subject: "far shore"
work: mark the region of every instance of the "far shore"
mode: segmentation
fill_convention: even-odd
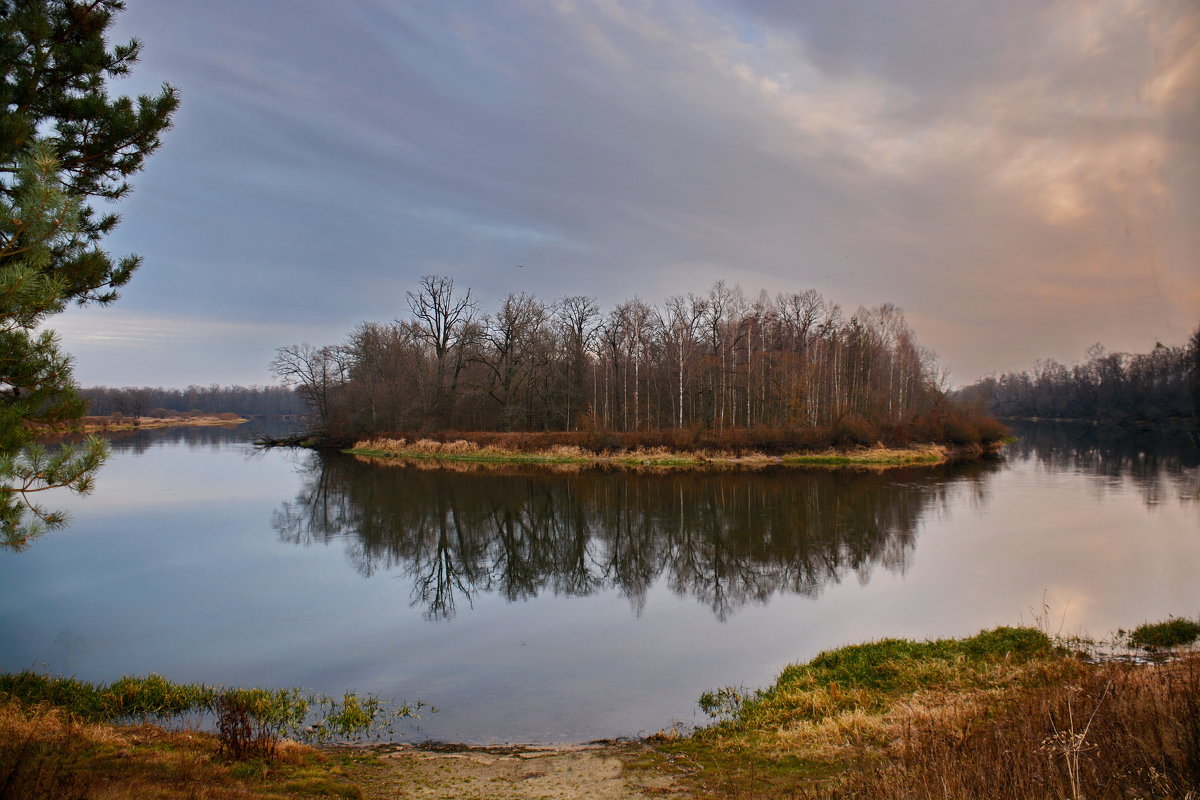
[[[92,433],[126,431],[175,427],[188,427],[209,426],[232,427],[246,423],[249,419],[233,414],[226,413],[209,415],[185,415],[161,417],[133,416],[86,416],[68,426],[43,427],[42,431],[49,434],[62,433]]]
[[[934,466],[954,461],[975,459],[997,451],[998,447],[921,444],[900,448],[880,446],[795,452],[773,455],[756,452],[735,452],[658,448],[620,449],[596,453],[573,445],[533,450],[517,450],[459,440],[443,442],[427,439],[377,439],[360,440],[345,452],[368,459],[412,464],[470,464],[499,467],[517,465],[577,468],[681,469],[762,469],[774,467],[886,469],[915,466]]]

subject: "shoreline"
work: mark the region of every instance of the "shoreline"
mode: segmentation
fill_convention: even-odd
[[[39,434],[67,434],[117,432],[178,427],[234,427],[249,422],[248,418],[235,415],[231,418],[213,414],[190,417],[84,417],[76,424],[65,426],[39,427]]]
[[[973,460],[996,454],[1000,446],[920,444],[899,449],[880,446],[791,452],[778,455],[699,450],[679,450],[664,448],[616,450],[596,453],[576,446],[562,446],[537,450],[519,450],[477,444],[464,440],[441,442],[428,439],[370,439],[359,441],[343,452],[370,461],[386,462],[394,465],[417,464],[429,466],[467,464],[483,467],[534,466],[580,469],[755,470],[781,467],[802,469],[825,468],[853,468],[879,470],[918,466],[936,466],[956,461]]]
[[[558,745],[372,742],[307,744],[281,738],[268,756],[230,753],[226,733],[89,719],[83,692],[51,692],[36,680],[26,682],[43,695],[0,692],[0,756],[31,755],[7,779],[18,789],[68,788],[99,789],[117,782],[168,800],[188,800],[198,787],[237,796],[392,800],[397,796],[458,797],[642,800],[666,796],[761,799],[795,795],[832,800],[847,795],[905,800],[941,795],[1019,798],[1079,796],[1115,784],[1127,796],[1190,796],[1197,786],[1187,758],[1195,744],[1196,687],[1200,687],[1199,621],[1175,617],[1117,633],[1111,644],[1162,656],[1162,660],[1092,660],[1088,655],[1109,640],[1052,637],[1038,628],[1004,626],[953,639],[882,639],[839,647],[784,667],[772,684],[759,690],[726,686],[704,693],[698,703],[710,720],[690,731],[674,728],[643,736]],[[1001,772],[1023,776],[1034,791],[997,794],[987,792]],[[1075,728],[1081,709],[1090,715],[1081,735]],[[1164,734],[1146,739],[1147,729]]]

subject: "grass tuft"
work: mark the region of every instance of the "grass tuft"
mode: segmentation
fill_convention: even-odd
[[[1159,649],[1176,647],[1191,644],[1200,638],[1200,622],[1185,618],[1174,618],[1158,623],[1147,623],[1139,626],[1130,633],[1128,639],[1131,646],[1147,649]]]

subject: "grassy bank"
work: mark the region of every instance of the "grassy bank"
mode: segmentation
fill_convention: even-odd
[[[1035,628],[998,628],[967,639],[923,642],[887,640],[825,652],[806,664],[790,666],[764,691],[724,689],[706,694],[701,703],[719,721],[689,736],[659,735],[659,748],[681,765],[696,796],[724,798],[834,797],[896,799],[978,797],[1024,799],[1133,797],[1190,798],[1200,791],[1200,658],[1195,653],[1154,665],[1127,660],[1091,661],[1061,647]]]
[[[141,800],[148,798],[175,800],[236,797],[258,800],[282,800],[286,798],[362,798],[361,789],[346,776],[363,756],[326,754],[312,747],[284,741],[272,758],[229,759],[215,734],[191,731],[170,731],[153,724],[118,725],[85,722],[63,709],[45,704],[33,706],[0,700],[0,795],[10,800]]]
[[[160,417],[116,415],[110,416],[86,416],[65,427],[41,427],[43,433],[91,433],[194,426],[235,426],[248,422],[248,419],[232,413],[206,415],[197,413],[193,414]]]
[[[485,465],[542,465],[554,467],[578,467],[690,469],[758,469],[781,466],[800,467],[847,467],[882,468],[917,465],[934,465],[958,458],[974,457],[983,453],[981,448],[952,448],[940,445],[920,445],[903,448],[868,447],[812,452],[796,452],[774,455],[751,451],[684,450],[662,447],[592,451],[576,445],[556,445],[544,448],[523,449],[461,439],[446,441],[377,438],[359,441],[347,452],[359,456],[417,462],[471,463]]]
[[[1141,659],[1092,660],[1034,629],[1005,627],[962,639],[918,641],[891,639],[828,650],[805,664],[790,665],[765,690],[718,689],[700,699],[716,722],[691,734],[663,733],[649,739],[654,748],[614,745],[554,766],[532,767],[534,752],[508,753],[506,766],[495,748],[459,748],[442,758],[426,753],[314,748],[280,737],[270,751],[237,750],[237,715],[220,717],[220,696],[243,697],[253,719],[295,719],[297,693],[173,684],[151,675],[100,686],[24,673],[0,677],[0,796],[13,799],[55,797],[67,800],[131,800],[135,798],[390,798],[398,796],[591,797],[595,776],[645,788],[620,797],[663,796],[752,800],[771,798],[862,798],[904,800],[987,797],[996,800],[1188,798],[1200,797],[1200,653],[1185,649],[1153,664]],[[1197,622],[1172,618],[1122,635],[1143,654],[1193,644],[1200,632]],[[196,708],[218,708],[217,732],[171,731],[142,722]],[[617,760],[625,763],[624,779],[609,769]]]
[[[395,719],[412,716],[417,709],[350,694],[335,698],[288,689],[235,688],[174,683],[159,676],[126,677],[107,685],[24,672],[0,675],[0,797],[13,800],[53,797],[63,800],[120,800],[140,798],[250,797],[254,798],[315,797],[361,798],[361,791],[347,777],[347,768],[367,758],[366,754],[324,752],[300,741],[320,743],[360,736],[387,735]],[[172,723],[170,730],[151,722]]]

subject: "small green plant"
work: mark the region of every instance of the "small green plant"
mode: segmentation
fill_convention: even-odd
[[[745,687],[721,687],[702,694],[698,702],[701,710],[713,719],[731,719],[737,715],[745,702],[753,697],[755,693]]]
[[[1140,625],[1129,634],[1128,641],[1132,646],[1150,650],[1180,646],[1194,643],[1200,636],[1200,623],[1187,618],[1172,618],[1167,621]]]
[[[393,733],[395,721],[402,718],[417,717],[424,704],[394,706],[375,695],[359,696],[353,693],[345,693],[340,703],[335,698],[321,697],[323,712],[322,720],[314,725],[312,736],[323,739],[351,739],[360,737],[366,732],[384,735]]]

